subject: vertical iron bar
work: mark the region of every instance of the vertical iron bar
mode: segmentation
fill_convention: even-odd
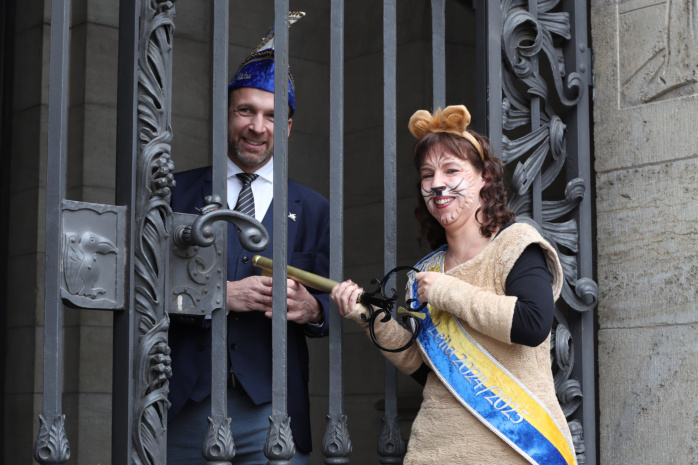
[[[213,63],[212,80],[212,134],[213,168],[212,192],[221,198],[224,206],[227,206],[227,118],[228,96],[227,88],[228,66],[228,54],[229,4],[228,0],[214,0],[212,12],[213,29],[212,34],[212,59]],[[227,340],[227,319],[226,302],[224,298],[221,307],[212,310],[212,333],[211,362],[212,366],[211,395],[211,415],[203,448],[203,454],[210,464],[230,464],[235,454],[234,444],[227,412],[227,389],[228,367]],[[219,263],[227,263],[226,248],[222,247],[219,251]],[[221,243],[227,243],[227,228],[221,228]],[[224,289],[223,297],[227,296]]]
[[[119,25],[117,123],[115,200],[117,205],[127,205],[131,207],[127,209],[126,250],[135,251],[135,235],[133,229],[136,223],[135,197],[137,155],[138,99],[138,56],[140,10],[137,0],[120,0],[119,5]],[[132,438],[134,405],[132,379],[134,360],[134,328],[135,315],[131,308],[131,284],[134,274],[135,261],[131,258],[126,260],[125,281],[125,302],[129,302],[124,311],[114,313],[113,336],[112,424],[112,464],[129,464],[133,445]]]
[[[476,79],[475,113],[473,116],[473,129],[480,134],[487,134],[487,126],[486,122],[487,116],[488,79],[487,70],[488,57],[487,34],[488,30],[487,17],[487,2],[480,0],[473,0],[473,6],[475,10],[475,35],[476,39],[475,50],[475,69],[480,71],[475,73]]]
[[[542,182],[541,184],[542,174],[538,170],[532,183],[530,192],[532,205],[532,217],[539,225],[543,225],[542,202]],[[530,101],[530,114],[531,120],[530,133],[533,133],[540,128],[540,97],[531,94]],[[528,0],[528,10],[532,17],[537,21],[538,17],[537,4],[537,0]],[[531,56],[531,62],[532,72],[537,76],[539,72],[538,56]]]
[[[396,266],[397,242],[396,213],[397,209],[396,192],[396,61],[397,57],[396,8],[396,0],[383,0],[383,55],[384,113],[384,268],[386,273]],[[405,451],[404,440],[402,440],[397,412],[397,371],[394,365],[386,359],[385,364],[385,413],[381,435],[378,446],[381,464],[401,464]]]
[[[287,231],[288,161],[287,157],[288,143],[287,123],[288,119],[288,66],[289,62],[288,41],[288,22],[289,0],[275,0],[274,5],[275,42],[274,101],[275,110],[274,129],[274,146],[273,225],[273,259],[275,263],[287,264]],[[273,268],[273,295],[272,338],[273,342],[272,407],[272,417],[264,453],[269,460],[268,465],[287,465],[295,453],[295,449],[290,428],[290,419],[287,413],[287,319],[287,272],[285,266],[278,266]]]
[[[70,0],[53,0],[52,5],[51,20],[49,80],[48,135],[46,197],[45,264],[45,293],[44,362],[43,371],[44,383],[43,412],[40,416],[40,428],[35,444],[34,457],[40,464],[63,463],[70,458],[69,444],[65,432],[65,416],[62,412],[63,360],[63,308],[60,296],[60,261],[61,257],[62,201],[65,195],[65,185],[67,141],[67,109],[69,50]]]
[[[446,104],[446,71],[445,48],[445,0],[431,0],[432,24],[432,40],[433,84],[433,109],[440,108],[444,108]]]
[[[344,264],[343,255],[344,157],[343,149],[344,109],[344,0],[331,0],[330,42],[330,210],[330,278],[337,281],[342,281]],[[343,381],[342,348],[343,319],[335,303],[330,301],[329,328],[330,333],[329,348],[330,371],[329,378],[329,412],[323,446],[323,455],[327,458],[325,464],[349,464],[348,456],[352,451],[346,416],[343,410]]]
[[[576,212],[576,220],[579,233],[578,268],[579,278],[593,278],[591,156],[590,131],[590,94],[586,93],[569,113],[566,123],[567,127],[567,179],[580,178],[584,180],[585,194]],[[572,336],[581,348],[575,352],[575,367],[581,367],[582,400],[582,419],[586,465],[597,465],[596,424],[596,406],[595,335],[594,311],[590,310],[578,315],[577,324],[571,326]],[[584,91],[590,93],[593,87],[591,50],[589,46],[587,34],[587,2],[582,0],[563,0],[563,10],[571,13],[571,39],[565,43],[565,59],[570,68],[578,71],[585,84]]]
[[[501,1],[483,1],[487,14],[487,62],[486,66],[488,79],[487,100],[487,133],[492,151],[496,156],[501,157],[502,151],[502,138],[503,134],[502,125],[502,52],[501,46],[502,20]]]

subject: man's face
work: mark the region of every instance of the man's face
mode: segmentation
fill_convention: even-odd
[[[232,162],[246,172],[252,172],[265,165],[273,155],[274,127],[274,94],[260,89],[245,87],[233,90],[229,95],[228,132],[228,155]],[[292,121],[289,117],[288,124],[288,133],[290,133]]]

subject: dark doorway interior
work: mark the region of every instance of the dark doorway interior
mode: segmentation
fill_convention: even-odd
[[[12,76],[11,67],[13,51],[13,25],[15,5],[15,0],[0,0],[0,136],[0,190],[0,295],[5,296],[7,291],[7,262],[8,250],[10,171],[11,128]],[[7,301],[3,297],[0,301],[0,341],[6,341],[6,321],[7,313],[6,309]],[[4,402],[0,402],[0,450],[5,450],[4,439],[4,421],[5,415]],[[5,344],[0,344],[0,380],[4,380],[5,367]],[[4,399],[4,381],[0,385],[0,399]]]

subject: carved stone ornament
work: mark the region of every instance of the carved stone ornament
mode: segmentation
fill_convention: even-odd
[[[651,2],[631,1],[621,2],[617,8],[618,38],[618,46],[621,51],[633,49],[635,53],[618,53],[618,63],[620,107],[627,108],[675,98],[687,97],[698,93],[698,43],[696,39],[696,22],[697,16],[695,0],[657,0]]]
[[[112,310],[123,309],[125,290],[124,282],[125,264],[125,223],[126,207],[96,204],[64,200],[62,216],[63,224],[63,238],[61,268],[62,277],[61,284],[61,296],[65,304],[73,307],[89,309]]]

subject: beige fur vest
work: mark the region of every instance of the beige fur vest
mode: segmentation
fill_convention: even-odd
[[[510,335],[516,297],[505,295],[505,281],[513,265],[528,245],[539,244],[544,251],[547,264],[553,276],[552,286],[555,300],[560,296],[563,274],[556,252],[533,227],[522,223],[517,223],[505,229],[476,257],[450,270],[433,283],[429,291],[429,301],[432,306],[449,312],[458,318],[467,332],[520,381],[542,402],[569,438],[567,423],[556,399],[551,368],[550,349],[550,337],[536,348],[511,343]],[[480,464],[512,465],[529,463],[513,449],[487,428],[455,399],[434,373],[430,373],[423,393],[424,399],[411,431],[405,465]],[[407,350],[396,354],[384,353],[406,375],[415,372],[425,360],[419,347],[415,344]],[[376,336],[385,347],[396,347],[402,345],[410,338],[407,332],[392,320],[390,324],[376,324]],[[348,317],[359,322],[360,314],[368,311],[362,305],[358,305]]]

